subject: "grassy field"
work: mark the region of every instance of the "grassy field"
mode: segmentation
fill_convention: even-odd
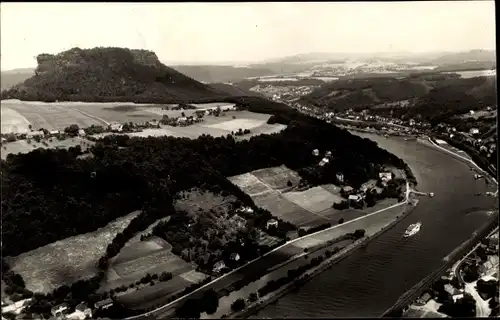
[[[329,221],[326,219],[313,213],[286,199],[283,195],[276,191],[273,191],[252,197],[257,206],[261,207],[270,211],[273,215],[286,221],[288,221],[298,226],[307,226],[320,224]]]
[[[340,202],[344,199],[337,194],[333,194],[325,189],[319,186],[303,191],[297,192],[290,192],[284,193],[285,198],[294,203],[295,203],[304,208],[315,213],[319,213],[331,208],[334,202]]]
[[[42,128],[49,130],[62,130],[72,124],[76,124],[80,127],[87,127],[93,124],[96,125],[103,125],[104,123],[98,119],[87,115],[73,108],[58,104],[47,104],[27,102],[19,103],[10,103],[2,101],[2,109],[6,107],[15,111],[16,111],[27,119],[35,131]],[[2,117],[2,123],[5,121]]]
[[[93,232],[80,235],[68,238],[19,255],[15,257],[6,257],[7,261],[13,270],[22,276],[28,289],[34,292],[38,292],[47,293],[60,286],[66,284],[70,284],[82,278],[88,278],[96,274],[97,270],[95,266],[97,261],[105,251],[107,246],[118,233],[121,232],[138,213],[137,211],[129,214],[110,223],[105,227],[99,229]]]
[[[20,140],[12,142],[3,143],[1,153],[1,158],[6,159],[7,155],[10,154],[27,153],[39,148],[68,148],[72,146],[80,145],[82,147],[82,151],[86,150],[89,147],[94,144],[94,142],[84,139],[76,137],[78,138],[70,138],[63,140],[59,140],[55,138],[51,138],[50,140],[44,140],[47,144],[47,146],[43,145],[42,142],[37,142],[31,138],[29,144],[27,140]]]
[[[301,191],[292,191],[287,185],[288,181],[292,182],[292,188],[297,185],[300,179],[299,175],[295,172],[283,165],[281,166],[261,169],[228,178],[246,193],[251,196],[257,206],[261,207],[268,210],[275,216],[298,226],[307,228],[328,222],[335,224],[341,219],[348,221],[367,214],[374,211],[391,205],[397,202],[395,199],[387,199],[380,202],[373,207],[360,210],[351,209],[343,210],[337,210],[332,208],[334,202],[340,202],[344,200],[340,195],[341,188],[332,184],[327,184],[311,188]]]
[[[0,109],[1,113],[1,133],[25,133],[30,131],[29,126],[31,123],[22,115],[18,112],[12,109],[2,105]]]

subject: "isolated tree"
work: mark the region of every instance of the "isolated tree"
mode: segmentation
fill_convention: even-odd
[[[258,300],[258,296],[257,293],[253,292],[251,293],[250,293],[249,297],[249,301],[254,302]]]
[[[240,311],[244,309],[246,304],[245,305],[245,300],[241,298],[239,298],[232,303],[231,308],[234,312]]]

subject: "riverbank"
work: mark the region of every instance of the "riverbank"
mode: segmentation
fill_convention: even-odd
[[[369,233],[367,232],[363,238],[358,240],[344,248],[336,254],[319,265],[308,271],[297,280],[301,284],[311,280],[316,276],[344,259],[351,253],[368,245],[370,241],[375,239],[404,219],[415,209],[418,200],[412,205],[405,203],[402,208],[403,212],[397,216],[394,220],[384,225],[378,231]],[[275,302],[292,290],[298,289],[296,281],[287,284],[275,291],[261,298],[242,311],[228,314],[227,317],[232,318],[245,318],[256,313],[263,308],[268,305]]]

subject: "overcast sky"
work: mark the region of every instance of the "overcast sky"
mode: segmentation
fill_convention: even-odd
[[[475,49],[495,49],[495,36],[494,1],[422,1],[418,2],[340,3],[174,3],[135,4],[129,3],[1,3],[1,70],[36,66],[35,55],[42,53],[55,53],[75,47],[86,48],[98,46],[113,46],[154,50],[162,61],[185,63],[213,63],[233,61],[255,61],[310,52],[394,52],[457,51]]]

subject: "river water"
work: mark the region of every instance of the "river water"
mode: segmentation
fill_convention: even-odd
[[[418,181],[417,190],[424,192],[435,192],[434,198],[422,197],[416,209],[404,220],[372,242],[304,285],[298,292],[293,292],[283,297],[275,304],[269,305],[251,318],[274,317],[278,318],[287,317],[378,317],[387,309],[407,290],[436,269],[443,263],[442,259],[463,242],[469,238],[475,230],[488,221],[487,210],[493,209],[497,199],[474,195],[478,192],[495,191],[494,185],[488,186],[484,180],[474,180],[472,172],[467,164],[431,147],[416,141],[406,141],[401,138],[385,138],[373,134],[355,133],[361,136],[375,140],[380,146],[397,155],[410,165]],[[422,228],[415,236],[408,238],[401,238],[409,223],[422,221]]]

